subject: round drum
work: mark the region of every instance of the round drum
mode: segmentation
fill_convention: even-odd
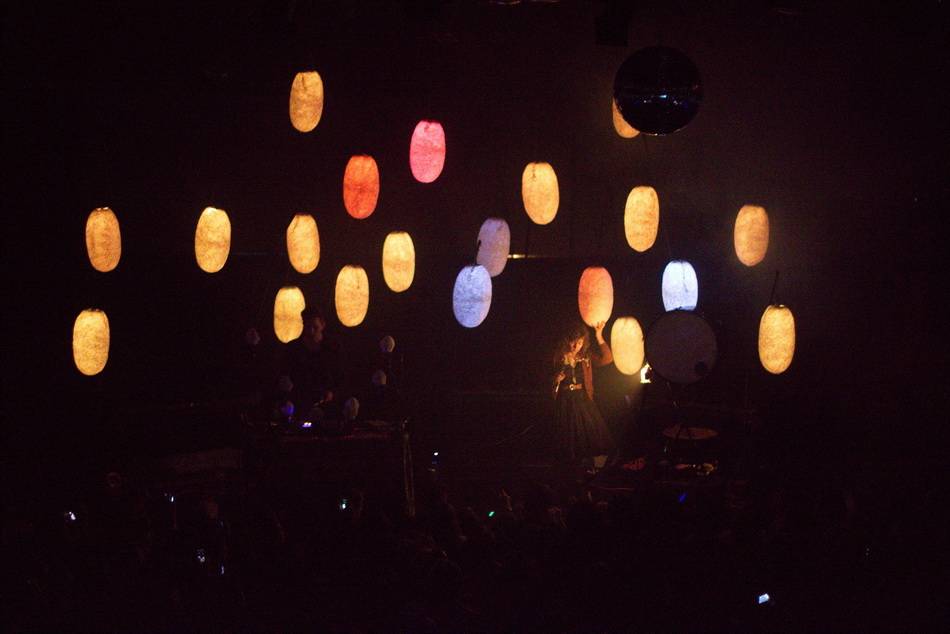
[[[711,372],[717,360],[717,344],[714,332],[705,319],[693,312],[682,310],[674,310],[666,313],[652,324],[645,339],[645,352],[648,363],[657,375],[670,382],[680,384],[692,383],[703,378]]]

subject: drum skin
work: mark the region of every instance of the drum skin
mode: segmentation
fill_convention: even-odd
[[[645,351],[647,360],[654,372],[662,378],[672,383],[685,384],[696,382],[709,374],[715,365],[718,354],[715,334],[706,320],[694,312],[682,310],[674,310],[663,315],[652,324],[645,339]]]

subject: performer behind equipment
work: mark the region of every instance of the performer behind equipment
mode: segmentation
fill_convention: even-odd
[[[551,389],[555,404],[553,431],[555,455],[559,461],[575,465],[582,464],[592,472],[602,468],[606,462],[607,454],[613,449],[613,441],[605,422],[593,398],[593,378],[592,367],[600,367],[613,362],[612,353],[603,336],[605,322],[600,322],[594,328],[597,346],[594,350],[590,344],[588,328],[580,323],[571,326],[561,338],[554,356],[554,371]]]
[[[328,336],[325,317],[316,309],[308,306],[301,314],[304,326],[302,335],[288,345],[280,365],[279,389],[281,399],[292,402],[295,415],[298,419],[307,418],[316,405],[326,418],[339,419],[342,414],[341,396],[345,378],[343,349],[339,342]]]

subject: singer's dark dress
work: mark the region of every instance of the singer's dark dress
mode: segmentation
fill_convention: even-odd
[[[565,364],[561,369],[566,377],[559,385],[555,398],[554,427],[554,452],[559,461],[574,463],[584,458],[601,455],[609,453],[613,445],[612,438],[597,406],[591,398],[585,385],[585,374],[590,376],[589,368],[586,372],[579,362],[574,368]],[[583,387],[572,390],[569,387],[572,383]]]

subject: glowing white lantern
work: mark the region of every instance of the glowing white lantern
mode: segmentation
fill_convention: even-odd
[[[499,275],[505,268],[510,250],[510,243],[511,237],[509,225],[505,220],[498,218],[488,218],[483,223],[479,231],[478,238],[479,246],[476,261],[487,269],[492,278]]]
[[[626,375],[633,375],[638,373],[643,365],[644,359],[644,335],[641,327],[637,319],[633,317],[619,317],[614,322],[611,329],[610,345],[615,365],[620,372]]]
[[[490,275],[485,267],[480,265],[465,266],[457,276],[453,291],[453,309],[456,320],[464,327],[473,328],[481,324],[487,316],[490,308],[492,295],[492,284]]]
[[[673,260],[667,264],[662,277],[662,297],[665,311],[680,310],[694,310],[698,302],[698,280],[695,270],[689,262],[682,260]]]

